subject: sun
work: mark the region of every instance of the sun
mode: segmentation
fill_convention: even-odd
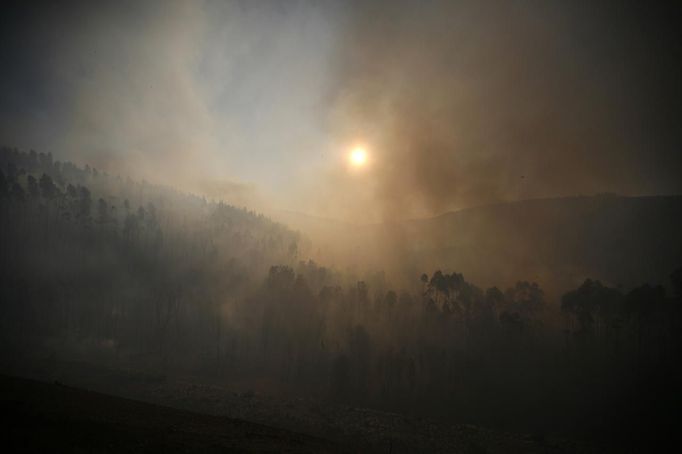
[[[358,146],[351,150],[349,157],[350,164],[356,167],[362,167],[366,165],[367,161],[367,153],[364,147]]]

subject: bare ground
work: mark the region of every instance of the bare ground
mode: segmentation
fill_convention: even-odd
[[[388,453],[419,452],[478,453],[546,453],[603,452],[604,447],[562,438],[542,437],[496,431],[472,425],[459,424],[362,408],[324,403],[317,400],[277,396],[185,380],[169,380],[164,377],[76,363],[62,363],[60,367],[38,378],[51,380],[50,384],[24,379],[1,377],[0,403],[5,414],[16,415],[11,429],[14,448],[43,448],[60,445],[70,451],[99,452],[212,452],[236,451],[243,452],[381,452]],[[82,388],[91,389],[125,398],[88,391]]]

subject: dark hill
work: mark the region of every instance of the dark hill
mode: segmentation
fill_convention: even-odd
[[[462,271],[475,281],[492,284],[508,282],[518,279],[530,279],[538,281],[546,287],[562,291],[580,283],[587,277],[597,278],[612,284],[627,287],[643,282],[667,284],[669,275],[682,261],[682,196],[640,197],[596,196],[531,200],[473,208],[443,215],[432,219],[409,222],[406,227],[413,245],[412,252],[418,262],[427,267],[444,267]]]
[[[309,436],[235,419],[201,414],[159,406],[69,387],[0,375],[0,406],[6,419],[4,425],[5,435],[3,445],[11,452],[187,452],[288,452],[292,453],[343,452],[341,448],[331,442]]]
[[[535,280],[555,296],[576,286],[589,277],[627,288],[645,282],[668,285],[670,273],[682,263],[682,196],[629,197],[609,195],[526,200],[476,207],[448,213],[432,218],[380,224],[355,225],[288,212],[278,216],[282,221],[310,235],[321,262],[360,266],[364,264],[393,271],[401,279],[409,275],[413,280],[422,273],[438,269],[461,272],[470,280],[484,286],[497,285],[504,288],[520,280]]]

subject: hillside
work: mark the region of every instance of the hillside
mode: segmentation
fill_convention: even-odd
[[[517,280],[532,279],[557,295],[583,282],[586,277],[596,278],[615,286],[631,287],[644,281],[666,285],[670,274],[682,261],[682,196],[630,197],[603,195],[529,200],[471,208],[427,219],[358,226],[292,213],[282,214],[280,220],[312,236],[321,260],[327,256],[343,264],[369,262],[397,273],[412,275],[437,269],[460,272],[474,281],[486,285],[510,285]]]
[[[93,168],[55,160],[50,154],[2,148],[0,152],[0,292],[1,297],[0,349],[4,352],[37,348],[34,338],[57,340],[57,349],[119,356],[123,351],[134,352],[145,362],[150,354],[167,366],[169,354],[197,365],[213,357],[217,329],[220,342],[220,322],[222,307],[250,292],[260,284],[272,263],[296,263],[300,235],[260,214],[165,187],[111,175]]]
[[[416,259],[428,267],[440,265],[460,270],[480,282],[507,282],[523,277],[541,282],[544,287],[563,290],[578,285],[587,277],[596,278],[611,284],[628,288],[640,282],[667,284],[669,275],[682,261],[682,197],[634,197],[596,196],[530,200],[470,209],[443,215],[433,219],[408,223],[406,229],[414,242]]]
[[[12,452],[192,452],[200,453],[215,452],[281,452],[294,453],[347,452],[342,447],[326,440],[231,418],[200,414],[121,398],[57,384],[51,384],[0,375],[0,407],[6,417],[4,447]]]
[[[654,411],[645,430],[648,435],[667,422],[680,387],[679,349],[682,270],[671,277],[672,292],[659,286],[679,255],[679,199],[605,197],[531,201],[473,209],[427,220],[358,227],[316,219],[322,233],[337,229],[326,241],[352,259],[365,258],[364,269],[335,267],[320,244],[320,262],[302,261],[301,235],[261,215],[166,188],[107,175],[96,170],[53,161],[49,155],[3,149],[0,158],[0,371],[11,375],[21,363],[48,371],[61,362],[103,363],[115,370],[135,370],[163,379],[260,389],[277,396],[273,405],[261,400],[236,401],[228,414],[270,425],[291,422],[290,430],[322,424],[337,432],[382,420],[378,413],[314,410],[315,405],[350,406],[462,425],[472,424],[493,430],[605,440],[624,427],[642,429],[635,415]],[[289,395],[317,401],[301,411],[311,416],[302,421],[276,402]],[[582,275],[603,280],[607,272],[635,280],[636,287],[619,289],[612,281],[581,280]],[[403,441],[413,446],[426,446],[432,425],[414,421],[426,438]],[[158,388],[170,401],[194,387]],[[392,417],[394,434],[408,431],[400,417]],[[557,283],[563,276],[570,283],[557,295]],[[449,443],[446,428],[436,443]],[[116,380],[125,389],[127,379]]]
[[[0,375],[0,410],[13,416],[5,443],[14,451],[163,452],[283,452],[291,453],[372,452],[404,453],[421,451],[471,453],[534,453],[603,452],[603,446],[572,440],[493,431],[478,426],[449,424],[428,419],[338,405],[325,405],[309,400],[276,398],[250,393],[235,393],[221,387],[179,382],[156,384],[131,381],[120,372],[103,370],[109,374],[109,382],[117,381],[119,394],[135,394],[132,399],[92,390],[107,387],[103,381],[89,383],[89,389],[64,384],[60,381],[50,383]],[[120,387],[122,376],[128,384],[127,390]]]

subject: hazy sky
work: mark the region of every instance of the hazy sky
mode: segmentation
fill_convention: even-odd
[[[25,149],[33,148],[116,173],[129,174],[263,209],[281,208],[355,220],[422,216],[473,205],[521,198],[611,192],[634,194],[682,193],[680,44],[674,39],[680,12],[628,2],[522,2],[358,1],[120,2],[90,2],[6,8],[0,18],[0,143]],[[349,171],[344,155],[359,142],[369,149],[368,167]]]

